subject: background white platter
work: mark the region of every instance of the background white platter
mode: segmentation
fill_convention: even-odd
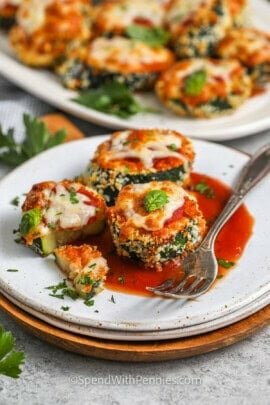
[[[50,72],[28,68],[17,61],[11,51],[6,36],[0,33],[0,73],[9,80],[30,93],[45,101],[53,106],[90,122],[111,128],[131,128],[152,127],[167,128],[179,130],[188,136],[205,139],[218,141],[238,138],[256,133],[270,128],[270,89],[263,94],[257,96],[250,99],[238,110],[234,114],[220,118],[210,119],[196,119],[180,118],[163,108],[156,98],[150,94],[144,94],[139,97],[143,103],[161,111],[157,114],[147,113],[143,114],[139,114],[127,120],[122,119],[86,108],[72,101],[75,95],[75,93],[62,87],[57,77]],[[255,26],[263,29],[269,32],[270,20],[270,5],[264,0],[252,0],[251,5],[253,20]]]
[[[32,251],[14,243],[12,230],[17,228],[20,220],[20,210],[9,203],[16,195],[20,195],[22,200],[22,194],[29,190],[32,184],[43,180],[69,178],[82,172],[98,144],[106,138],[93,136],[93,138],[62,145],[43,153],[16,169],[0,182],[0,286],[2,290],[29,307],[57,318],[77,324],[99,328],[127,331],[154,331],[190,327],[215,320],[236,312],[244,317],[246,306],[268,293],[270,289],[270,254],[268,244],[269,217],[267,214],[270,195],[269,178],[264,180],[247,199],[247,204],[255,219],[254,233],[237,267],[212,289],[195,301],[184,302],[136,296],[113,292],[116,304],[110,301],[112,291],[106,290],[96,298],[94,307],[86,307],[81,300],[73,302],[68,297],[65,301],[50,297],[45,287],[56,284],[64,278],[51,257],[44,259],[37,257]],[[249,157],[239,152],[222,146],[201,141],[195,141],[194,145],[197,153],[195,170],[218,178],[232,184],[241,168]],[[60,309],[62,305],[69,305],[70,309],[67,313]],[[18,268],[18,273],[6,272],[10,268]],[[270,293],[266,304],[270,301]]]

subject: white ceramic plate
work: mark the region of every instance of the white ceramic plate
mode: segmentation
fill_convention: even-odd
[[[20,195],[29,190],[33,183],[50,179],[58,180],[71,177],[82,172],[98,144],[106,138],[94,137],[89,139],[62,145],[43,153],[16,169],[0,182],[0,287],[11,296],[40,312],[77,324],[99,328],[128,331],[154,331],[189,327],[212,321],[240,310],[245,317],[245,307],[264,296],[270,289],[270,254],[268,244],[268,232],[270,225],[270,219],[267,214],[270,195],[269,179],[264,180],[247,199],[247,205],[256,219],[253,235],[238,266],[214,288],[196,300],[185,302],[155,298],[141,297],[119,293],[113,293],[116,303],[110,301],[112,291],[106,290],[95,299],[95,306],[90,308],[84,305],[82,300],[72,301],[66,297],[65,301],[50,297],[45,287],[56,284],[64,278],[51,257],[44,259],[38,257],[30,250],[13,242],[12,230],[17,228],[20,220],[20,210],[13,207],[10,202],[15,195]],[[249,157],[239,152],[222,146],[201,141],[194,141],[197,154],[195,170],[222,179],[231,185],[240,170]],[[70,309],[67,313],[61,310],[61,305],[69,305]],[[8,268],[16,268],[20,271],[15,273],[7,272]],[[96,308],[99,312],[95,313]]]
[[[143,103],[161,111],[159,114],[139,114],[127,120],[122,119],[86,108],[72,101],[74,97],[75,93],[63,88],[56,76],[49,72],[29,68],[16,61],[7,42],[5,35],[0,33],[0,74],[32,94],[52,105],[62,110],[86,120],[97,124],[111,128],[131,128],[152,127],[167,128],[179,130],[188,136],[218,141],[237,138],[253,134],[260,131],[270,128],[270,89],[266,92],[249,100],[239,109],[233,115],[212,119],[195,119],[181,118],[168,111],[161,106],[156,97],[150,94],[144,94],[140,97]],[[269,32],[270,20],[270,5],[264,0],[251,0],[254,25],[263,29]]]
[[[105,339],[127,341],[142,341],[163,340],[181,338],[198,335],[218,329],[239,321],[255,313],[265,306],[266,306],[269,301],[268,293],[265,294],[257,300],[250,303],[246,307],[235,312],[219,318],[213,321],[206,322],[198,325],[193,326],[161,331],[156,331],[144,332],[140,331],[136,332],[117,330],[104,329],[75,324],[38,311],[32,308],[27,306],[10,295],[3,291],[0,291],[7,299],[26,312],[58,328],[74,333],[92,337]]]

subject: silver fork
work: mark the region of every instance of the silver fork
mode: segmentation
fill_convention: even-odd
[[[186,257],[181,264],[184,273],[184,277],[178,285],[174,285],[174,281],[169,279],[157,287],[146,287],[146,289],[160,296],[178,299],[192,299],[197,297],[206,292],[214,282],[217,276],[218,266],[214,251],[214,242],[220,230],[236,210],[242,203],[244,198],[254,186],[258,184],[270,171],[270,144],[267,144],[256,153],[243,168],[237,181],[232,194],[220,215],[215,221],[205,238],[197,249]]]

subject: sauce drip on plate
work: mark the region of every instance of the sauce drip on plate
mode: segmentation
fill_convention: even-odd
[[[142,266],[127,259],[118,257],[115,251],[108,229],[107,229],[100,235],[88,239],[89,243],[97,245],[107,259],[110,270],[106,282],[106,288],[116,291],[140,295],[153,295],[145,290],[146,286],[157,286],[169,278],[180,280],[183,276],[181,269],[174,261],[169,262],[163,266],[163,271],[159,272],[152,269],[146,269]],[[216,240],[215,247],[216,257],[228,267],[234,267],[232,263],[237,264],[252,233],[254,221],[246,207],[242,205],[225,225],[220,232]],[[190,187],[194,192],[209,227],[222,210],[231,193],[231,189],[226,185],[217,179],[197,173],[192,173]],[[202,182],[209,187],[210,192],[203,193],[196,191],[196,186]],[[231,270],[222,266],[219,266],[218,279],[224,276]]]

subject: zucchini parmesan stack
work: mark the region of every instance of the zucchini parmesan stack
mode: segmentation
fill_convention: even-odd
[[[38,253],[45,256],[53,252],[56,247],[84,238],[89,235],[97,234],[102,231],[105,225],[105,203],[102,197],[92,190],[79,183],[66,180],[57,183],[52,181],[35,184],[27,195],[22,208],[23,213],[19,229],[22,243],[30,247]]]
[[[187,182],[191,171],[195,155],[191,141],[178,132],[169,130],[151,130],[130,130],[115,132],[110,139],[100,144],[96,151],[93,159],[90,163],[86,172],[82,177],[82,181],[87,185],[96,189],[105,198],[107,205],[112,205],[119,192],[126,184],[135,183],[148,183],[152,181],[160,181],[169,180],[176,183],[183,184]]]
[[[170,67],[174,61],[174,56],[171,51],[163,47],[152,47],[142,42],[119,36],[116,36],[111,38],[99,37],[93,40],[87,48],[83,51],[79,49],[71,52],[68,58],[58,67],[57,71],[64,85],[71,89],[75,89],[96,88],[108,83],[115,81],[125,84],[130,90],[148,90],[152,89],[160,73]]]
[[[248,28],[240,28],[238,29],[232,29],[227,35],[219,44],[217,51],[218,55],[222,58],[233,58],[239,60],[247,68],[252,79],[255,84],[263,84],[270,81],[270,35],[256,29]]]
[[[18,57],[25,64],[37,67],[52,67],[61,59],[70,45],[80,47],[91,37],[91,23],[90,18],[91,10],[89,0],[24,0],[19,7],[17,14],[17,24],[11,29],[10,36],[10,42]]]
[[[201,212],[199,209],[196,199],[179,185],[169,181],[164,181],[158,182],[154,181],[146,184],[133,184],[125,186],[120,192],[116,200],[115,206],[109,208],[108,217],[110,227],[113,240],[119,255],[143,262],[148,267],[154,267],[159,269],[164,262],[180,257],[194,250],[202,239],[204,234],[206,225]]]
[[[108,268],[107,262],[98,249],[94,246],[84,244],[79,246],[75,246],[69,245],[60,247],[54,250],[55,259],[57,264],[62,271],[67,274],[68,278],[72,281],[73,285],[79,296],[85,299],[89,299],[101,292],[104,288],[104,283],[106,279],[106,275],[109,269]]]
[[[125,35],[127,28],[133,24],[149,27],[160,27],[163,25],[164,17],[164,8],[160,1],[154,0],[104,0],[96,9],[94,20],[94,30],[96,35]]]
[[[167,11],[165,19],[165,25],[171,34],[172,44],[176,54],[180,58],[186,58],[202,56],[212,56],[218,42],[225,36],[226,32],[231,25],[232,21],[227,2],[227,0],[194,0],[190,1],[182,0],[172,0]]]
[[[251,81],[243,66],[235,59],[233,60],[196,59],[183,60],[173,65],[170,69],[163,73],[156,84],[156,92],[162,102],[170,109],[181,116],[190,116],[202,118],[207,118],[217,116],[231,112],[241,105],[251,94]]]

